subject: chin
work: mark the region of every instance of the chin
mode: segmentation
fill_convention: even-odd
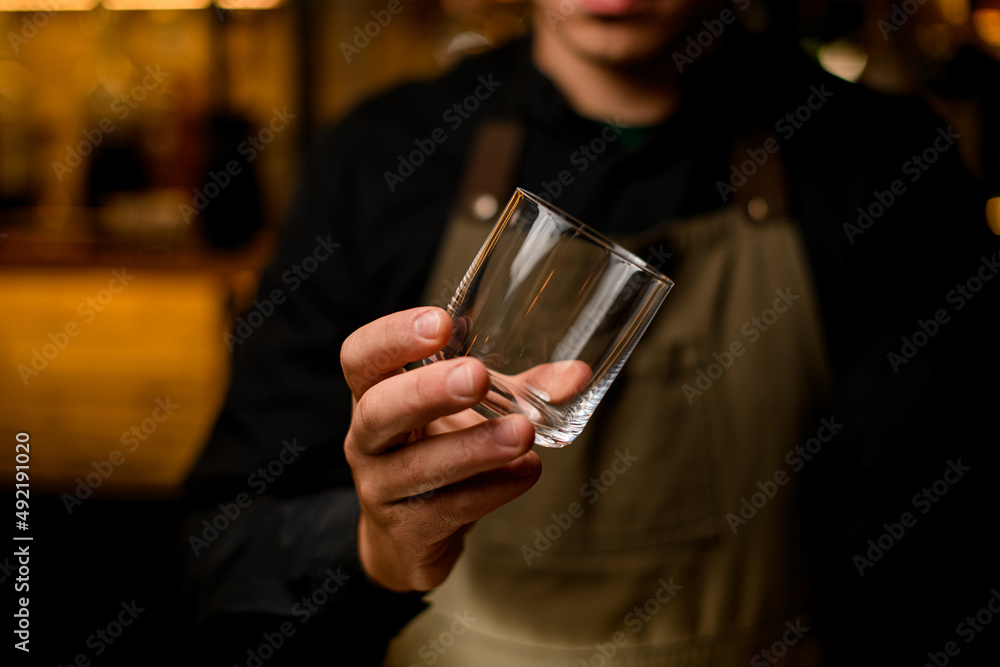
[[[577,55],[598,64],[609,66],[634,66],[656,62],[669,55],[674,41],[654,30],[637,26],[596,26],[584,24],[572,25],[566,24],[556,36],[567,49],[571,50]]]

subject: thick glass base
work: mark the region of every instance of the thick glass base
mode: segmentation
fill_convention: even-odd
[[[587,418],[582,420],[574,419],[573,404],[562,408],[552,406],[545,401],[546,397],[536,394],[530,390],[513,392],[494,378],[491,378],[491,387],[486,397],[474,409],[480,414],[490,419],[509,414],[524,414],[532,423],[535,430],[535,441],[537,445],[553,448],[560,448],[570,444],[582,431]]]

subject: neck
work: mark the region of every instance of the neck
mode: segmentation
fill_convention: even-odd
[[[650,126],[660,123],[674,113],[680,102],[680,88],[676,69],[668,62],[659,62],[637,66],[611,64],[576,53],[552,37],[552,31],[537,31],[533,44],[533,58],[536,65],[559,89],[576,112],[587,118],[627,126]]]

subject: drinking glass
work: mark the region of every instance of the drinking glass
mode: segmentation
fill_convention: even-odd
[[[673,286],[673,281],[633,254],[537,196],[518,187],[447,305],[454,329],[446,347],[424,364],[468,355],[480,359],[489,371],[491,384],[487,397],[474,408],[487,419],[518,412],[534,424],[536,444],[560,448],[572,442],[581,432]]]

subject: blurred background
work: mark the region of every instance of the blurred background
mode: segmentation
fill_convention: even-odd
[[[527,3],[513,0],[227,0],[0,0],[0,432],[6,444],[0,462],[6,508],[14,505],[16,433],[29,440],[30,513],[23,531],[11,526],[8,535],[31,536],[32,662],[69,665],[81,655],[102,663],[173,662],[183,629],[170,560],[180,484],[206,436],[227,384],[229,352],[225,337],[250,302],[317,131],[335,121],[361,98],[401,80],[439,74],[464,55],[504,42],[526,31]],[[982,184],[991,226],[1000,231],[1000,0],[754,0],[751,10],[739,13],[752,30],[774,29],[791,35],[830,72],[892,94],[923,96],[959,133],[963,159]],[[17,571],[12,547],[0,552],[0,585],[12,600]],[[120,638],[98,636],[132,603],[143,610]]]

